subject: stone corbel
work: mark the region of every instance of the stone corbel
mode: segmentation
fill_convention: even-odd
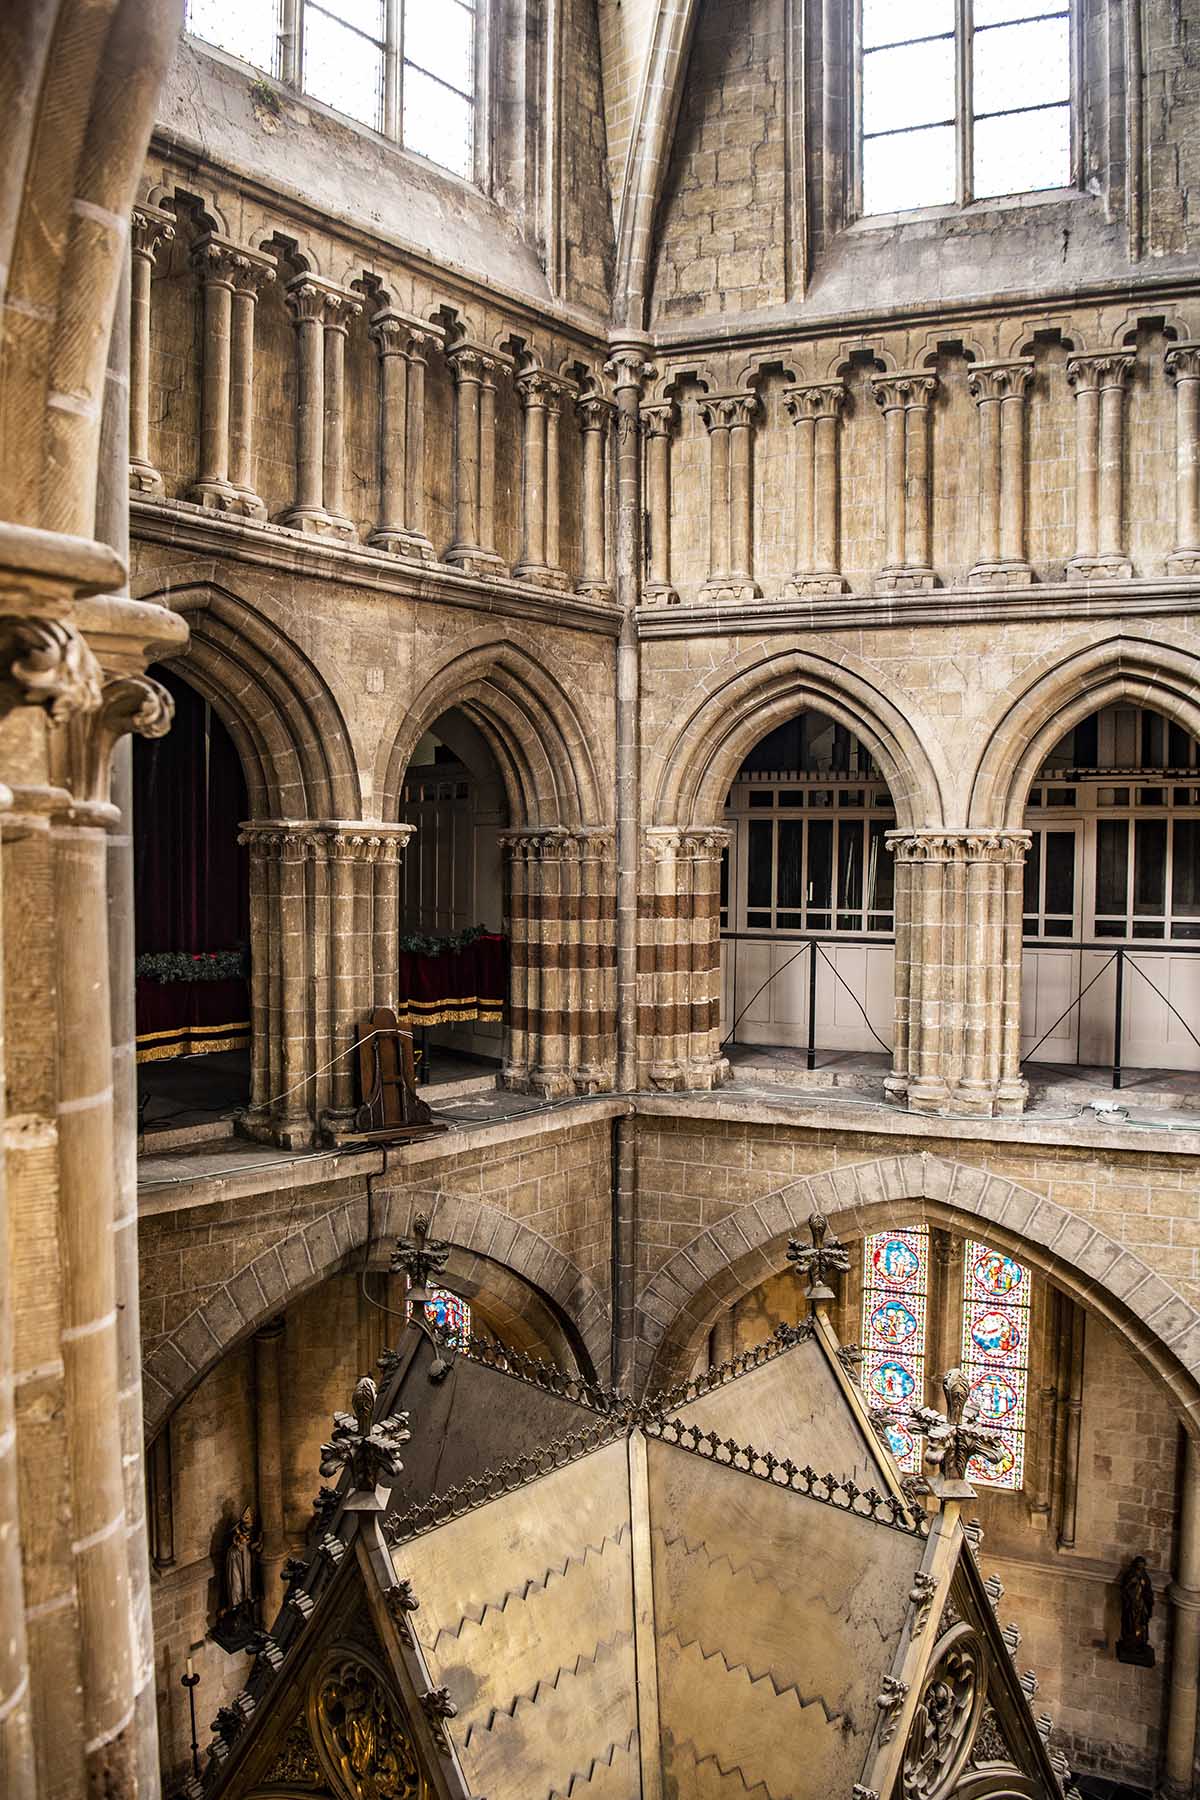
[[[108,806],[112,754],[119,740],[130,732],[149,739],[163,737],[171,727],[175,702],[165,686],[146,674],[124,674],[104,682],[95,710],[76,713],[69,724],[68,779],[75,804],[91,808]]]
[[[19,706],[42,706],[54,724],[63,725],[78,714],[92,714],[101,706],[102,670],[84,638],[73,626],[57,620],[6,616],[0,619],[0,719]]]

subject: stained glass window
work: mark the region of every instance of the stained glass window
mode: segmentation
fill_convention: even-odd
[[[888,1444],[904,1471],[920,1471],[923,1445],[909,1427],[908,1416],[912,1409],[924,1405],[929,1255],[929,1233],[925,1226],[884,1231],[865,1240],[862,1339],[864,1355],[863,1382],[869,1401],[887,1408],[894,1415],[885,1426]]]
[[[983,1422],[1000,1434],[1004,1445],[1004,1459],[995,1466],[974,1458],[967,1469],[970,1481],[1013,1491],[1020,1489],[1024,1481],[1031,1276],[1029,1270],[1002,1252],[970,1238],[965,1243],[961,1359]]]
[[[461,1346],[465,1345],[471,1333],[471,1308],[466,1301],[442,1288],[430,1287],[425,1304],[425,1312],[428,1323],[441,1335]],[[406,1304],[406,1315],[411,1317],[411,1300]]]

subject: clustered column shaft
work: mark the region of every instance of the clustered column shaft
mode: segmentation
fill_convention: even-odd
[[[427,561],[434,559],[433,545],[425,533],[424,504],[425,414],[425,370],[428,348],[438,337],[432,329],[386,307],[373,315],[370,330],[378,351],[380,383],[379,437],[380,493],[380,518],[368,541],[374,546],[410,560]]]
[[[914,1110],[959,1112],[996,1116],[1021,1113],[1026,1087],[1020,1072],[1020,984],[1022,941],[1023,864],[1030,839],[1028,831],[1001,830],[896,831],[887,838],[896,860],[896,1018],[890,1091]]]
[[[676,603],[680,597],[671,582],[671,441],[679,416],[673,401],[643,406],[641,413],[645,446],[645,469],[648,567],[642,589],[643,604],[663,605]]]
[[[937,377],[918,370],[871,377],[871,387],[884,416],[885,442],[885,566],[876,580],[877,592],[931,591],[935,583],[931,565],[929,431],[930,404],[937,385]]]
[[[149,420],[151,318],[151,287],[153,271],[159,245],[172,242],[176,225],[170,214],[148,207],[134,209],[131,238],[131,313],[129,421],[130,483],[136,493],[155,495],[163,493],[162,477],[151,459]]]
[[[1132,571],[1123,549],[1124,388],[1135,358],[1132,351],[1080,355],[1067,362],[1067,379],[1075,395],[1076,427],[1076,550],[1067,567],[1072,573],[1092,580],[1128,577]]]
[[[969,575],[969,585],[979,588],[1028,586],[1033,579],[1025,548],[1025,416],[1026,396],[1033,373],[1033,358],[1029,357],[1003,362],[972,364],[968,378],[969,389],[977,403],[979,422],[979,536],[977,560]]]
[[[273,265],[267,257],[240,248],[210,232],[196,244],[192,257],[201,279],[203,302],[203,361],[201,391],[200,462],[198,478],[188,495],[194,502],[217,510],[261,518],[266,510],[252,488],[252,411],[254,306],[261,283],[275,279]]]
[[[1165,353],[1165,370],[1175,389],[1176,415],[1176,479],[1175,548],[1168,560],[1168,570],[1171,574],[1193,576],[1200,572],[1200,342],[1187,341],[1175,344]]]
[[[759,405],[757,393],[743,392],[705,397],[698,404],[710,438],[710,567],[703,598],[724,603],[737,603],[757,597],[761,593],[752,576],[753,485],[752,480],[752,422]]]
[[[561,398],[565,387],[543,370],[528,370],[516,380],[524,415],[522,474],[523,545],[520,560],[512,572],[520,579],[543,587],[560,588],[566,585],[566,575],[559,565],[559,429]]]
[[[455,538],[444,559],[469,572],[496,573],[503,567],[495,546],[495,373],[499,362],[495,354],[474,345],[462,344],[447,354],[456,389],[455,420]]]
[[[602,1091],[611,1087],[615,1034],[615,878],[612,833],[605,829],[555,829],[506,832],[499,840],[508,858],[510,966],[509,1041],[503,1079],[507,1087],[551,1096]]]
[[[721,973],[720,928],[720,863],[731,836],[725,828],[685,829],[654,827],[646,832],[639,914],[638,971],[639,1080],[665,1090],[710,1089],[723,1081],[729,1069],[720,1047]]]
[[[284,522],[307,532],[346,538],[354,536],[353,524],[343,514],[344,456],[344,344],[349,321],[363,309],[358,298],[306,274],[288,283],[287,298],[297,332],[298,373],[297,398],[296,500]]]
[[[599,395],[589,393],[576,402],[582,440],[582,512],[580,592],[594,599],[611,598],[612,584],[608,576],[606,512],[608,446],[615,410],[612,402]]]
[[[839,421],[846,394],[841,381],[800,385],[785,390],[784,405],[795,426],[795,572],[783,591],[791,596],[843,593],[846,584],[839,572],[838,549],[839,480]]]

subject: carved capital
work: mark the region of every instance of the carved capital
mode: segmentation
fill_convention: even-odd
[[[783,395],[785,409],[795,423],[826,417],[837,418],[845,404],[846,392],[843,382],[839,381],[831,383],[806,383],[787,388]]]
[[[153,265],[160,245],[172,242],[175,236],[176,224],[174,217],[163,210],[147,206],[134,208],[131,223],[131,248],[134,255]]]
[[[1200,341],[1182,341],[1168,348],[1164,358],[1164,369],[1169,380],[1176,384],[1200,380]]]
[[[648,439],[671,437],[678,422],[678,410],[673,401],[644,405],[641,410],[641,415],[644,435]]]
[[[640,393],[645,382],[653,378],[657,371],[654,364],[646,359],[644,352],[635,346],[623,346],[618,348],[604,365],[604,373],[610,377],[616,391],[635,389]]]
[[[1033,375],[1034,363],[1032,356],[1005,361],[971,364],[968,374],[968,390],[979,404],[1011,398],[1025,398]]]
[[[752,392],[739,392],[725,395],[703,396],[698,400],[698,410],[709,431],[749,426],[759,408],[759,396]]]
[[[147,738],[163,737],[170,728],[174,713],[174,699],[163,685],[144,673],[120,675],[104,683],[96,712],[78,712],[71,721],[69,762],[72,793],[77,802],[101,806],[109,800],[112,752],[121,738],[131,733]]]
[[[606,828],[583,828],[575,832],[561,827],[548,827],[543,829],[519,830],[500,833],[498,840],[500,846],[513,860],[533,864],[573,859],[580,860],[601,860],[611,852],[614,839],[611,831]]]
[[[45,708],[53,724],[62,724],[79,713],[94,713],[101,705],[102,670],[83,636],[72,626],[56,620],[0,616],[0,718],[18,706],[39,706]]]
[[[496,357],[480,346],[472,344],[463,344],[447,353],[447,359],[455,382],[459,384],[472,382],[480,383],[493,376],[498,365]]]
[[[439,341],[440,334],[430,326],[393,308],[383,307],[372,315],[369,324],[369,332],[376,345],[381,358],[390,355],[402,355],[412,360],[424,360],[430,347]]]
[[[683,860],[708,861],[718,859],[730,842],[732,834],[729,828],[714,826],[685,828],[669,827],[650,827],[645,830],[646,843],[652,859],[657,863]]]
[[[901,371],[870,377],[870,385],[877,403],[884,412],[914,408],[927,408],[937,385],[937,376],[924,371]]]
[[[317,322],[329,329],[346,330],[351,319],[363,311],[362,302],[354,295],[312,276],[302,275],[287,283],[286,301],[295,323]]]
[[[601,395],[589,394],[576,399],[576,407],[581,431],[585,434],[589,432],[603,432],[609,429],[616,410],[614,403]]]
[[[917,863],[990,862],[1012,867],[1023,866],[1032,835],[1024,829],[998,829],[994,830],[928,831],[889,830],[885,840],[897,862]]]
[[[1122,389],[1135,361],[1134,352],[1107,351],[1076,356],[1069,359],[1066,365],[1067,381],[1076,395],[1107,388]]]

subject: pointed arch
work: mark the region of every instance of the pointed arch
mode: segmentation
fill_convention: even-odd
[[[484,734],[506,786],[512,826],[561,826],[571,829],[608,822],[611,805],[606,805],[585,728],[567,689],[523,651],[503,639],[475,646],[452,660],[432,678],[400,720],[393,740],[381,746],[375,788],[384,819],[397,818],[402,778],[421,737],[447,710],[458,709]]]
[[[1142,1258],[1085,1217],[1007,1179],[927,1152],[884,1158],[802,1178],[728,1215],[674,1254],[647,1283],[639,1299],[641,1370],[653,1391],[688,1372],[703,1337],[719,1313],[786,1264],[786,1243],[816,1212],[825,1215],[835,1236],[857,1237],[899,1222],[930,1222],[966,1234],[983,1233],[1118,1329],[1140,1362],[1164,1383],[1188,1431],[1200,1436],[1200,1311],[1160,1277]]]
[[[937,827],[943,820],[944,771],[939,771],[905,712],[877,686],[865,668],[855,667],[844,653],[837,662],[805,650],[771,655],[710,688],[676,732],[665,751],[652,803],[652,822],[666,825],[701,826],[719,820],[728,789],[744,757],[764,736],[805,709],[821,711],[847,727],[866,744],[888,781],[900,826]]]
[[[279,628],[238,595],[216,583],[201,582],[140,597],[171,607],[188,621],[190,643],[172,665],[207,699],[232,735],[243,762],[252,817],[287,819],[356,819],[361,816],[361,791],[347,727],[338,704],[317,669]]]
[[[1123,634],[1084,648],[1047,657],[1025,674],[1019,693],[1010,691],[991,730],[985,734],[985,747],[970,787],[968,823],[979,826],[1021,826],[1030,786],[1046,757],[1065,733],[1100,708],[1122,701],[1155,709],[1200,738],[1200,656],[1167,643]]]

